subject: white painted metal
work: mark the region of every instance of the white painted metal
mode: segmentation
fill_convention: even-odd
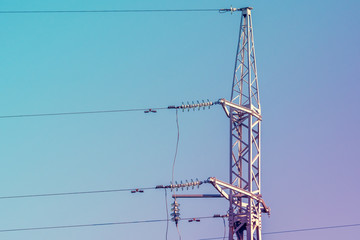
[[[261,111],[255,55],[251,12],[252,8],[248,7],[236,10],[242,13],[240,26],[239,39],[237,50],[233,80],[231,100],[229,101],[223,99],[219,100],[230,120],[230,175],[229,184],[213,178],[208,179],[214,186],[230,203],[229,212],[229,239],[233,240],[235,236],[240,240],[261,240],[261,213],[265,212],[269,213],[269,209],[264,203],[261,197],[261,147],[260,143],[261,137]]]

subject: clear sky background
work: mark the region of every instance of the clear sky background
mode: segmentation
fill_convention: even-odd
[[[55,1],[35,0],[0,0],[0,10],[92,10],[115,9],[167,9],[222,8],[252,6],[255,43],[263,115],[262,162],[262,181],[263,197],[272,210],[271,217],[263,216],[263,232],[360,223],[359,151],[360,119],[360,31],[360,2],[356,0],[250,1],[194,0],[190,1],[140,0],[74,0]],[[100,13],[64,14],[0,14],[0,115],[163,107],[180,104],[184,101],[229,98],[231,87],[240,18],[240,14],[220,14],[216,12],[178,13]],[[141,112],[35,118],[14,118],[0,119],[0,196],[145,187],[169,184],[177,136],[175,111],[165,110],[154,114],[145,114]],[[0,199],[0,230],[5,229],[158,219],[166,219],[164,190],[150,190],[139,195],[128,192],[86,195],[17,199]],[[211,176],[224,180],[228,180],[228,120],[220,106],[214,106],[210,110],[179,112],[180,140],[175,172],[175,180],[206,179]],[[19,232],[0,232],[0,240],[38,239],[67,240],[165,239],[166,222],[155,223]],[[179,199],[182,217],[211,216],[215,214],[226,214],[228,203],[225,199]],[[204,219],[199,223],[180,222],[179,229],[185,240],[220,237],[225,233],[222,219]],[[307,239],[356,239],[360,234],[360,227],[271,235],[264,235],[264,240]],[[211,186],[202,185],[200,189],[182,193],[217,193]],[[169,239],[178,239],[175,224],[169,223]],[[169,192],[168,205],[172,202]]]

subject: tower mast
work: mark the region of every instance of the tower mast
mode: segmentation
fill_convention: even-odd
[[[236,54],[232,88],[230,101],[223,99],[211,104],[221,104],[230,120],[230,154],[229,183],[211,177],[204,182],[212,184],[219,192],[222,196],[208,195],[172,195],[176,198],[223,197],[229,201],[228,219],[229,223],[229,240],[234,240],[234,237],[239,240],[262,240],[261,231],[262,226],[261,219],[261,214],[266,213],[270,214],[270,209],[266,206],[261,194],[261,119],[262,121],[256,62],[251,13],[252,7],[241,8],[221,9],[220,12],[237,11],[241,11],[241,18],[239,36]],[[176,184],[171,186],[176,188],[184,186],[187,184]],[[197,186],[203,183],[198,181]]]
[[[260,173],[261,167],[261,148],[260,144],[261,134],[261,112],[257,74],[251,12],[252,8],[241,8],[242,13],[236,57],[232,88],[231,97],[231,103],[247,108],[250,112],[246,112],[230,107],[229,115],[230,121],[230,175],[229,182],[235,186],[245,190],[254,195],[260,195],[261,191],[261,177]],[[229,239],[233,239],[234,233],[240,240],[244,239],[246,231],[246,239],[250,240],[254,239],[261,240],[261,206],[260,202],[248,196],[238,196],[237,192],[231,190],[229,196],[230,207],[229,208],[229,222],[230,224]]]
[[[261,213],[270,211],[262,199],[261,192],[261,119],[262,121],[259,93],[254,41],[251,14],[252,7],[237,9],[231,9],[231,11],[241,11],[241,18],[238,45],[236,55],[231,96],[230,101],[223,99],[219,100],[230,120],[230,161],[229,184],[213,178],[208,179],[222,195],[229,200],[229,239],[233,240],[235,235],[240,240],[261,240]]]

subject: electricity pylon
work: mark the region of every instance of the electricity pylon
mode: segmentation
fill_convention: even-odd
[[[220,12],[230,12],[241,11],[241,17],[240,28],[236,56],[231,96],[230,101],[221,99],[217,102],[206,105],[221,104],[230,120],[230,172],[229,183],[211,177],[207,180],[204,183],[210,183],[218,190],[221,195],[211,195],[207,194],[197,195],[172,195],[176,198],[195,198],[224,197],[229,201],[228,219],[229,223],[229,240],[233,240],[235,236],[239,240],[262,240],[261,231],[262,226],[261,219],[262,212],[270,214],[270,210],[265,204],[261,194],[261,119],[262,121],[257,72],[251,13],[252,7],[241,8],[221,9]],[[190,186],[189,184],[173,184],[170,186],[161,186],[161,188],[181,188]],[[168,108],[180,108],[199,107],[195,104]],[[198,181],[191,186],[203,184],[204,182]]]
[[[261,213],[265,212],[269,213],[269,209],[262,200],[261,191],[261,147],[260,143],[261,139],[261,111],[255,53],[251,12],[252,8],[248,7],[239,9],[231,9],[231,11],[241,11],[242,14],[241,19],[239,37],[236,56],[231,96],[230,101],[223,99],[219,100],[230,120],[230,173],[229,184],[214,178],[209,178],[209,180],[220,193],[224,197],[229,200],[229,209],[228,213],[229,227],[229,239],[233,240],[235,235],[240,240],[261,240]]]

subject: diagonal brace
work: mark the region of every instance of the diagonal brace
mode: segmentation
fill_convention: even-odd
[[[228,189],[251,198],[257,201],[262,204],[264,212],[269,214],[270,216],[270,208],[266,206],[265,202],[264,201],[261,197],[261,195],[259,195],[253,194],[241,188],[234,186],[230,184],[217,179],[213,177],[209,177],[207,181],[213,185],[219,192],[220,194],[228,200],[229,200],[229,196],[224,190],[224,189]]]
[[[260,120],[262,120],[262,116],[258,112],[254,110],[228,101],[224,99],[220,99],[219,102],[222,106],[224,110],[228,117],[230,116],[230,111],[226,108],[229,107],[235,110],[245,112],[250,114],[251,115],[256,117]]]

